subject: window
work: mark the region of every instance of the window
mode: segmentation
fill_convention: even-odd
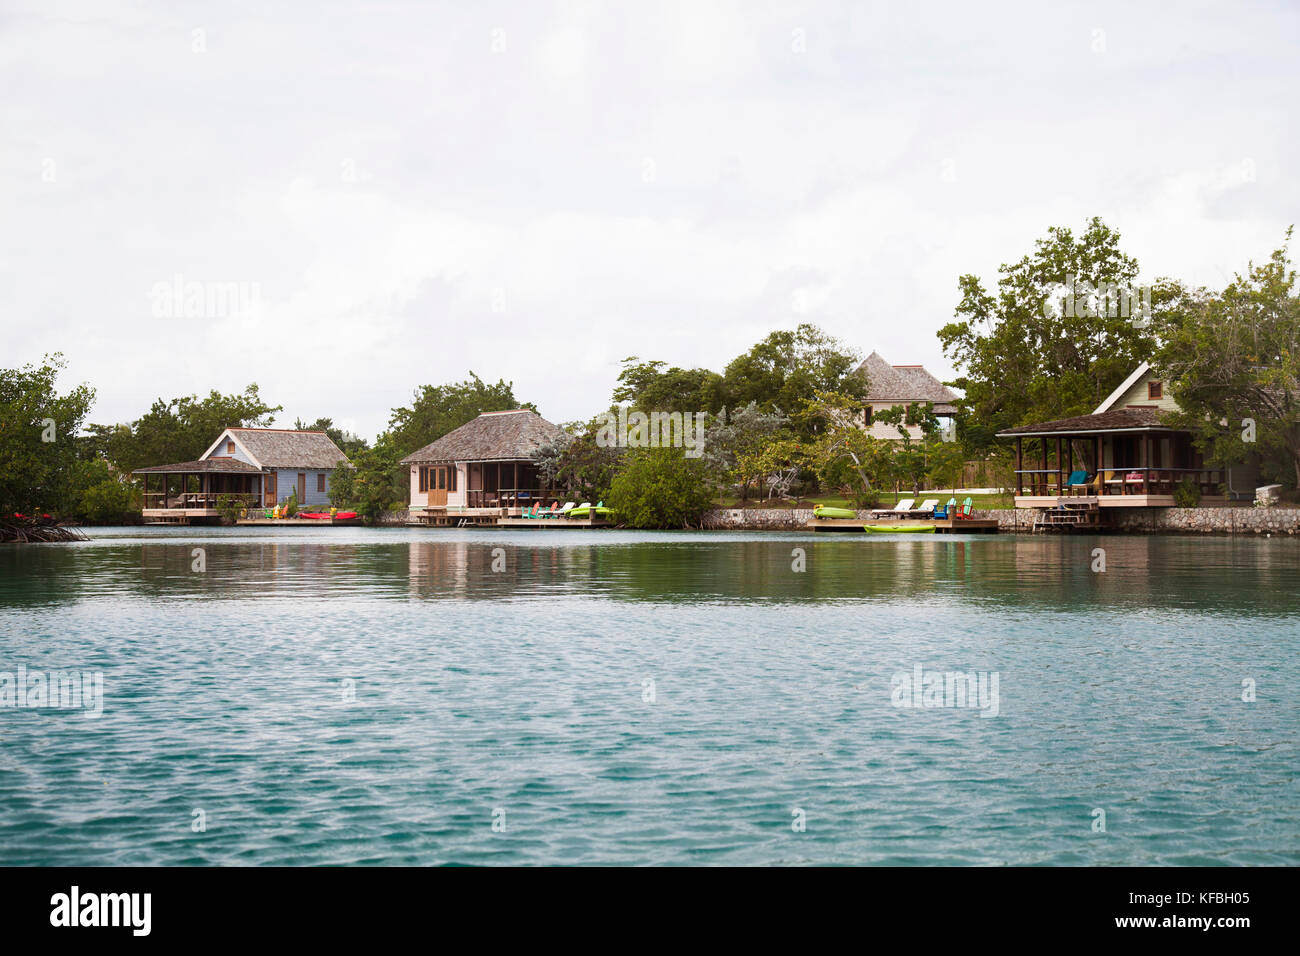
[[[227,442],[226,451],[228,455],[234,455],[235,451],[235,444],[232,440]]]
[[[454,465],[449,469],[448,478],[448,490],[451,492],[455,492],[457,483],[457,470]]]
[[[872,418],[873,408],[869,404],[864,411],[864,425],[869,426],[872,424]]]
[[[324,473],[317,473],[317,493],[324,493],[326,489],[325,485],[326,483],[326,478]]]
[[[446,486],[446,470],[442,468],[437,469],[438,490],[445,490]]]
[[[1159,381],[1151,381],[1147,383],[1148,397],[1149,400],[1158,400],[1162,398],[1163,394],[1163,384]]]
[[[428,488],[427,468],[421,465],[418,469],[418,488],[421,493],[427,492]]]

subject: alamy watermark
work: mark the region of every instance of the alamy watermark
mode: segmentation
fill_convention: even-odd
[[[664,448],[675,447],[684,448],[686,458],[698,458],[703,455],[707,412],[690,413],[657,411],[649,413],[620,406],[616,413],[608,410],[599,417],[600,426],[595,437],[598,447]]]
[[[0,707],[68,709],[82,709],[87,718],[97,718],[102,715],[104,702],[103,689],[104,680],[102,671],[58,671],[47,673],[40,671],[28,671],[25,665],[18,665],[16,672],[0,671]]]
[[[1000,711],[1000,673],[995,671],[947,672],[926,670],[922,664],[916,664],[911,672],[897,672],[891,679],[891,701],[895,707],[907,709],[956,708],[979,708],[981,717],[997,717]]]
[[[1067,282],[1058,284],[1045,300],[1042,309],[1044,316],[1060,315],[1066,318],[1125,318],[1136,328],[1147,328],[1151,323],[1152,310],[1150,286],[1122,286],[1114,282],[1095,283],[1071,277]]]
[[[150,293],[153,316],[157,318],[239,318],[256,316],[260,308],[260,283],[226,281],[222,282],[187,281],[182,274],[176,273],[170,281],[160,281],[154,284]]]

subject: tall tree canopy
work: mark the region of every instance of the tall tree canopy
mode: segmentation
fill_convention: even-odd
[[[192,394],[166,402],[160,398],[154,402],[149,412],[128,425],[89,425],[85,441],[96,454],[102,456],[125,472],[141,467],[195,460],[208,449],[226,427],[267,427],[283,407],[269,405],[261,398],[257,384],[249,384],[243,392],[224,395],[213,389],[204,399]]]
[[[295,430],[323,431],[350,459],[356,454],[369,447],[369,443],[365,439],[334,424],[332,418],[326,417],[320,417],[310,423],[306,423],[300,419],[296,419],[294,426]]]
[[[1014,426],[1090,413],[1137,365],[1151,356],[1154,345],[1142,297],[1136,294],[1137,261],[1119,250],[1119,235],[1095,217],[1078,237],[1069,228],[1055,227],[1035,243],[1035,250],[1012,265],[1001,265],[997,295],[989,294],[978,277],[967,273],[959,279],[961,298],[955,312],[958,320],[938,330],[945,354],[952,358],[961,375],[951,384],[963,390],[962,438],[972,449],[987,449],[997,431]]]
[[[861,356],[812,324],[802,324],[793,329],[774,332],[728,363],[723,374],[700,368],[686,369],[665,366],[661,361],[641,361],[635,357],[625,359],[613,397],[614,403],[628,403],[642,411],[706,411],[714,415],[726,408],[740,409],[753,405],[759,412],[791,414],[821,389],[854,396],[866,395],[867,380],[856,372]]]
[[[411,406],[392,409],[387,435],[393,446],[408,454],[439,438],[473,419],[483,412],[525,408],[536,410],[532,404],[520,403],[515,397],[512,383],[501,380],[494,384],[486,384],[472,371],[468,380],[439,386],[425,385],[415,389]]]
[[[75,486],[78,469],[78,445],[76,437],[94,400],[94,390],[83,384],[62,395],[57,391],[56,380],[66,364],[60,354],[47,356],[39,367],[31,364],[15,369],[0,369],[0,515],[29,514],[36,512],[65,512],[74,507],[80,491]]]
[[[1245,275],[1238,274],[1219,295],[1199,290],[1175,297],[1176,306],[1163,313],[1156,327],[1162,343],[1154,362],[1180,405],[1177,423],[1197,434],[1198,443],[1211,460],[1225,465],[1241,461],[1252,451],[1259,452],[1269,473],[1300,488],[1300,297],[1297,293],[1297,276],[1284,243],[1263,265],[1250,264]]]

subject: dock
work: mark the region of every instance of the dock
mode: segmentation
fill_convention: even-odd
[[[323,519],[269,518],[245,518],[237,519],[235,523],[238,526],[272,526],[301,528],[316,526],[359,526],[364,524],[361,517],[343,519],[333,518]]]
[[[609,528],[615,526],[607,519],[598,517],[584,518],[537,518],[505,517],[497,520],[495,527],[542,529]]]
[[[995,519],[934,519],[921,522],[914,520],[903,520],[893,521],[886,519],[875,520],[858,518],[812,518],[807,525],[807,529],[816,532],[854,532],[865,533],[865,526],[869,524],[884,528],[896,523],[901,533],[910,528],[933,526],[936,534],[997,534],[1000,527]]]

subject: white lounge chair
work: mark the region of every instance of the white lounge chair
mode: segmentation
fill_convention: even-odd
[[[933,518],[935,509],[938,504],[938,499],[926,499],[920,506],[910,513],[916,517]]]
[[[905,515],[911,512],[914,504],[915,499],[909,498],[900,500],[892,509],[874,509],[870,512],[873,517],[878,516],[900,516]]]
[[[566,502],[560,510],[554,514],[557,517],[563,517],[567,515],[567,513],[575,508],[575,504],[572,502]]]

